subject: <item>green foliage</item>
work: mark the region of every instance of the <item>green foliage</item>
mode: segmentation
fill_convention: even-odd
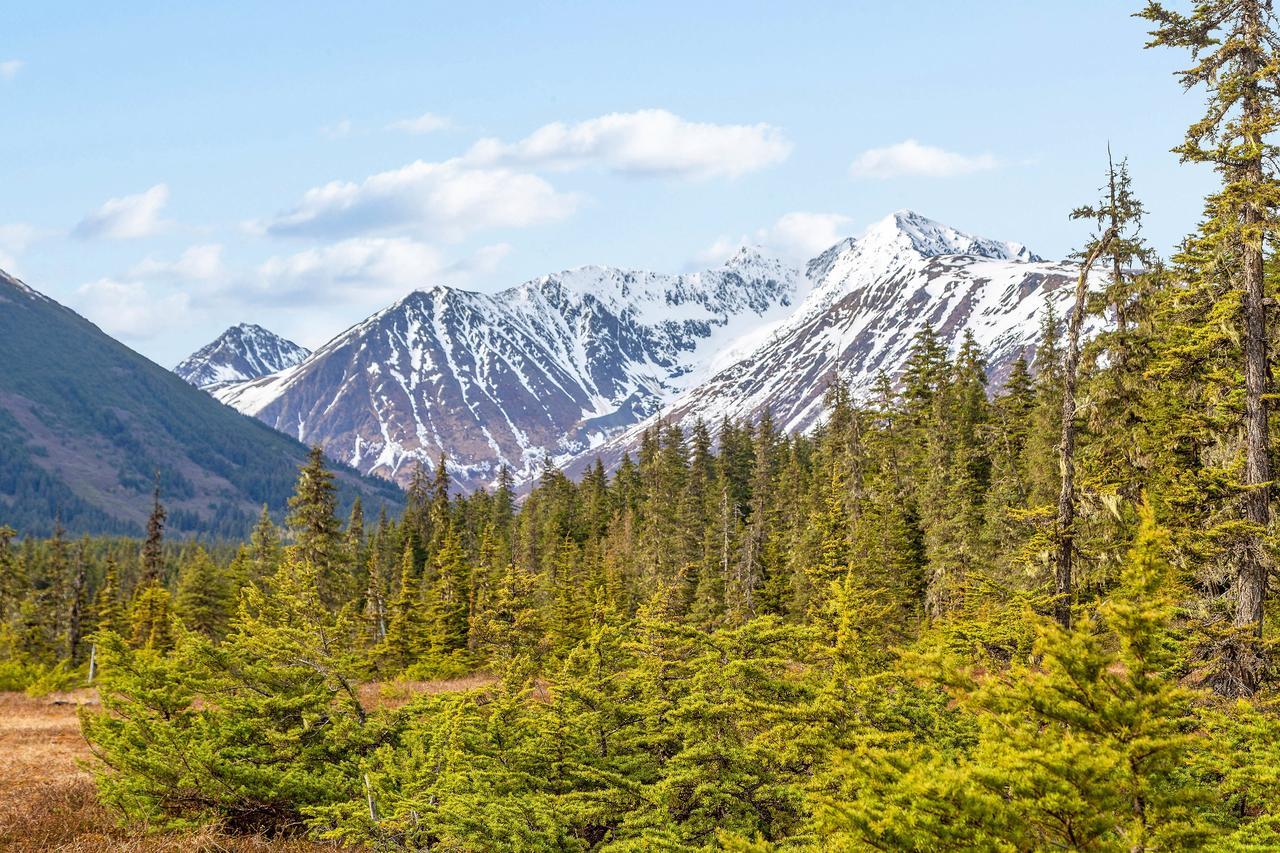
[[[150,645],[134,649],[110,631],[99,636],[102,711],[83,714],[84,733],[101,763],[97,778],[104,798],[130,818],[159,827],[215,823],[231,831],[295,834],[303,829],[306,808],[354,796],[355,766],[375,736],[354,688],[359,663],[350,649],[354,626],[320,606],[315,568],[290,559],[277,573],[267,591],[248,587],[226,640],[217,646],[195,633],[182,632],[171,655]]]
[[[214,639],[220,638],[224,634],[233,609],[233,594],[225,571],[217,567],[204,548],[197,546],[180,569],[178,579],[178,590],[174,605],[175,613],[187,629],[192,630]]]

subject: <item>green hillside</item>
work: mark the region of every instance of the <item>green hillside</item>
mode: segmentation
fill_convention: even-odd
[[[0,271],[0,522],[27,534],[49,533],[58,514],[69,531],[137,534],[145,522],[157,475],[173,532],[225,536],[245,533],[265,503],[275,513],[282,512],[307,449],[302,444],[221,404],[167,370],[125,347],[78,315]],[[400,506],[401,494],[395,485],[346,470],[338,472],[343,504],[361,494],[367,508]]]

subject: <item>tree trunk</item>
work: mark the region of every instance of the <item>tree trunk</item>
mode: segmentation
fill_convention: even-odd
[[[1255,198],[1246,198],[1241,211],[1241,272],[1243,291],[1243,331],[1245,386],[1245,517],[1255,528],[1246,536],[1238,575],[1235,623],[1237,627],[1252,626],[1256,635],[1261,637],[1264,602],[1269,573],[1262,536],[1270,521],[1270,468],[1267,399],[1267,350],[1263,258],[1263,214]],[[1261,140],[1258,135],[1261,107],[1256,77],[1256,61],[1251,55],[1245,62],[1249,76],[1241,102],[1247,147],[1256,153],[1243,165],[1245,184],[1259,190],[1265,182]],[[1261,41],[1261,23],[1256,17],[1250,21],[1248,39]]]
[[[1080,333],[1084,318],[1088,276],[1091,269],[1117,234],[1112,227],[1102,237],[1089,253],[1081,268],[1076,287],[1075,302],[1068,326],[1068,339],[1064,358],[1061,439],[1059,450],[1061,481],[1057,518],[1057,551],[1055,565],[1055,618],[1062,627],[1069,628],[1071,624],[1071,599],[1073,591],[1072,562],[1074,547],[1074,464],[1077,373],[1080,356]]]

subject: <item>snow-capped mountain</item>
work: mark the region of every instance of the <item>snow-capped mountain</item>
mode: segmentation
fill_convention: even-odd
[[[491,296],[442,286],[416,292],[335,338],[300,364],[269,376],[216,390],[217,398],[307,443],[322,443],[330,455],[363,470],[406,483],[419,461],[429,465],[444,451],[456,480],[466,488],[490,483],[504,463],[518,476],[533,476],[547,457],[565,458],[581,454],[655,412],[666,401],[704,377],[702,369],[721,346],[760,324],[784,316],[792,308],[800,272],[746,248],[717,269],[677,276],[592,266],[544,276]]]
[[[656,416],[689,427],[700,417],[714,426],[722,417],[755,418],[767,409],[781,429],[791,432],[808,430],[821,420],[825,391],[838,377],[849,384],[856,395],[867,390],[881,372],[895,378],[904,366],[913,337],[929,323],[954,351],[969,330],[988,357],[988,379],[998,385],[1017,356],[1031,357],[1047,305],[1052,304],[1060,317],[1070,309],[1078,265],[1043,261],[1022,245],[973,237],[909,211],[898,211],[876,224],[861,238],[843,240],[808,263],[805,275],[808,295],[788,318],[758,329],[733,344],[710,377],[670,401]],[[609,463],[635,446],[646,423],[620,434],[596,451]],[[565,459],[570,470],[579,469],[590,460]]]
[[[898,211],[855,238],[842,240],[798,270],[746,248],[717,269],[677,276],[593,266],[544,276],[491,296],[445,287],[417,292],[346,331],[302,362],[268,376],[215,389],[217,398],[307,443],[321,443],[331,455],[361,470],[406,482],[419,461],[430,465],[444,451],[457,482],[467,488],[490,484],[503,463],[524,479],[536,476],[546,459],[575,472],[600,455],[610,464],[635,445],[644,426],[658,416],[690,426],[696,418],[754,417],[769,408],[779,426],[792,431],[808,430],[820,420],[825,392],[837,376],[864,391],[880,372],[899,373],[914,335],[928,323],[954,348],[968,329],[987,353],[993,382],[999,382],[1015,357],[1032,351],[1047,302],[1066,313],[1076,266],[1044,261],[1020,244],[974,237],[909,211]]]
[[[206,390],[211,390],[231,383],[254,379],[274,373],[297,364],[311,354],[308,350],[255,324],[239,324],[228,329],[215,340],[194,353],[174,368],[174,372],[188,382]]]

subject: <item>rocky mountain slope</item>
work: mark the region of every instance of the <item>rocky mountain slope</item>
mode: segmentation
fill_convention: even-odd
[[[790,432],[809,430],[822,418],[825,390],[839,378],[850,385],[855,394],[867,391],[882,371],[893,379],[902,371],[914,336],[928,323],[954,351],[968,330],[988,356],[988,379],[997,386],[1020,355],[1031,359],[1044,315],[1051,305],[1061,318],[1070,309],[1078,266],[1067,262],[1046,262],[1021,245],[973,237],[909,211],[898,211],[876,224],[861,238],[843,240],[807,264],[808,295],[791,315],[734,343],[732,355],[705,381],[670,400],[656,416],[689,427],[700,417],[713,426],[723,418],[756,418],[767,409],[781,429]],[[637,446],[645,423],[616,435],[589,458],[560,459],[571,472],[580,470],[599,454],[609,465]]]
[[[852,384],[855,392],[868,388],[881,371],[894,378],[903,367],[913,337],[928,324],[955,349],[966,330],[972,333],[988,357],[989,379],[998,384],[1018,355],[1031,356],[1046,306],[1052,303],[1060,317],[1070,306],[1076,267],[1070,263],[1045,262],[1020,245],[972,238],[910,212],[899,212],[874,225],[863,238],[844,240],[807,264],[807,273],[813,289],[791,317],[757,334],[754,345],[738,360],[672,403],[667,414],[681,420],[690,415],[708,418],[755,416],[768,407],[781,427],[789,432],[807,429],[820,417],[824,390],[839,375]]]
[[[901,368],[913,336],[928,323],[953,347],[970,330],[989,356],[992,381],[999,382],[1013,359],[1032,350],[1047,302],[1064,312],[1070,302],[1074,265],[1044,261],[1020,244],[975,237],[909,211],[898,211],[873,226],[863,237],[842,240],[798,270],[746,248],[715,270],[679,276],[591,267],[541,277],[497,294],[486,295],[442,287],[418,292],[350,329],[293,368],[214,391],[219,399],[304,441],[321,443],[334,455],[359,469],[406,482],[418,461],[430,462],[443,450],[464,487],[487,485],[505,463],[520,477],[535,476],[546,458],[576,471],[600,454],[610,463],[635,444],[644,425],[655,415],[681,422],[757,416],[767,408],[785,430],[806,430],[819,421],[825,390],[838,375],[861,391],[882,371],[893,377]]]
[[[228,329],[216,339],[188,357],[174,368],[174,372],[191,384],[207,390],[268,375],[297,364],[311,354],[309,350],[254,324],[239,324]]]
[[[406,483],[419,461],[429,465],[445,451],[455,479],[466,488],[490,483],[505,463],[519,476],[535,475],[546,456],[566,457],[587,452],[618,431],[646,419],[667,399],[696,383],[719,346],[759,324],[789,312],[796,294],[798,272],[746,249],[717,269],[677,276],[593,266],[544,276],[491,296],[442,286],[414,293],[338,336],[298,365],[262,379],[229,386],[214,392],[221,400],[305,442],[321,442],[331,454],[362,470]]]
[[[296,441],[230,409],[103,333],[86,319],[0,271],[0,475],[0,525],[7,524],[27,535],[47,535],[58,516],[70,532],[140,534],[151,506],[151,492],[158,475],[172,533],[222,536],[245,535],[264,503],[281,517],[307,449]],[[371,512],[379,505],[399,506],[403,496],[392,485],[342,469],[338,477],[345,502],[360,493]]]

